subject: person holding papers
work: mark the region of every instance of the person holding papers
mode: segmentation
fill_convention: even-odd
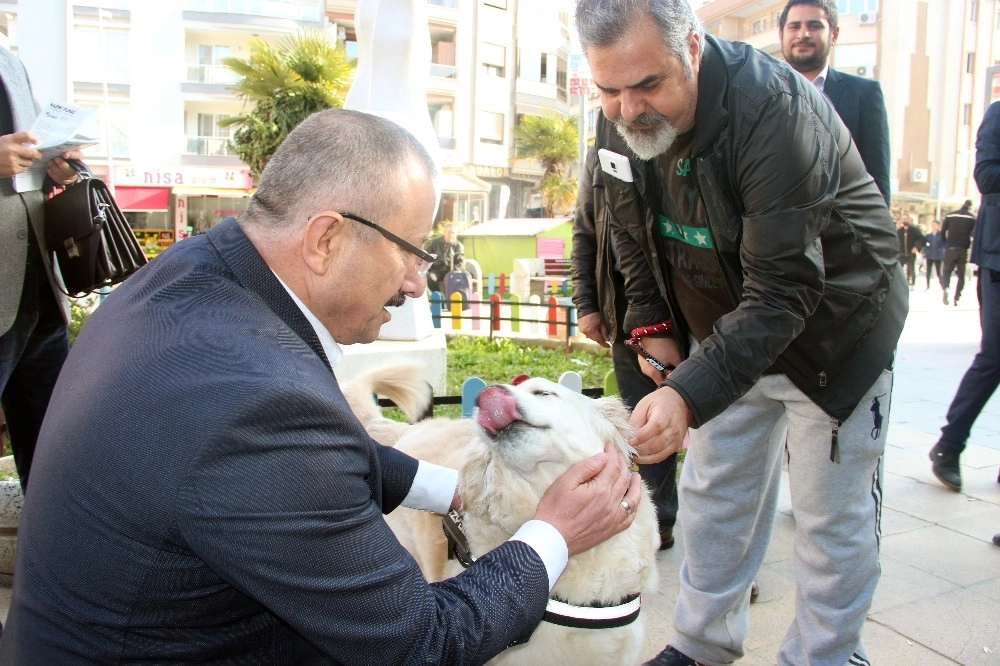
[[[50,252],[44,246],[44,195],[40,189],[25,191],[21,187],[15,188],[15,176],[28,170],[42,155],[34,146],[39,138],[30,131],[37,112],[24,65],[8,50],[0,46],[0,161],[0,402],[10,435],[10,441],[22,489],[26,489],[36,439],[57,377],[69,350],[67,327],[69,316],[68,300],[54,276]],[[83,159],[80,151],[71,151],[47,161],[46,174],[56,184],[67,184],[76,179],[76,173],[62,158]]]

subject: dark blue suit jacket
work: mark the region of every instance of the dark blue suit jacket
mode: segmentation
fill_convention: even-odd
[[[399,545],[381,515],[399,505],[411,487],[417,461],[370,440],[347,406],[310,325],[235,222],[228,220],[201,236],[178,243],[114,291],[85,325],[61,374],[41,433],[20,529],[13,598],[0,646],[2,664],[153,663],[298,664],[302,663],[399,664],[481,663],[533,630],[543,613],[548,591],[546,570],[536,552],[522,542],[507,542],[455,579],[428,586],[411,556]]]
[[[890,199],[890,154],[888,120],[883,94],[878,81],[844,73],[830,68],[824,86],[824,91],[853,137],[867,170],[874,179],[888,206]]]

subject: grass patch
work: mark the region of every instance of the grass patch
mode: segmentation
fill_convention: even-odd
[[[602,348],[592,351],[588,349],[567,349],[561,345],[551,347],[527,341],[500,337],[493,338],[464,335],[448,336],[446,345],[447,364],[446,395],[456,396],[461,394],[462,383],[469,377],[478,377],[488,384],[507,383],[520,374],[557,381],[564,371],[574,371],[580,374],[584,388],[603,387],[605,375],[613,369],[609,350]],[[434,407],[434,417],[460,418],[461,405],[439,405]],[[397,409],[383,409],[384,415],[395,420],[405,421],[405,417]]]
[[[447,339],[447,395],[459,395],[462,383],[469,377],[476,376],[488,383],[508,383],[519,374],[546,378],[556,382],[563,372],[574,371],[580,374],[585,387],[602,387],[605,375],[613,368],[609,350],[602,348],[595,352],[584,349],[567,350],[563,347],[551,348],[509,338],[496,337],[492,339],[484,337],[455,335]]]

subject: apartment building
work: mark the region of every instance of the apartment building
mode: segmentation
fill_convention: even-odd
[[[427,104],[438,139],[443,169],[443,195],[438,217],[454,221],[460,228],[496,216],[503,210],[507,217],[519,217],[540,205],[532,195],[543,169],[536,163],[514,157],[514,128],[523,114],[566,113],[570,110],[567,88],[567,64],[569,60],[571,0],[428,0],[427,9],[431,46],[431,63],[427,86]],[[327,15],[351,52],[356,49],[354,14],[359,0],[326,0]]]
[[[93,130],[103,140],[85,151],[87,161],[97,175],[114,186],[117,200],[136,229],[149,229],[151,238],[200,233],[224,217],[242,212],[254,187],[249,171],[227,148],[231,129],[219,127],[219,120],[245,111],[242,103],[229,89],[234,75],[220,63],[225,56],[246,57],[253,37],[272,44],[306,29],[322,30],[346,44],[349,55],[358,55],[354,21],[357,0],[0,0],[0,38],[25,61],[38,102],[64,101],[93,110]],[[566,66],[569,48],[569,0],[413,0],[426,3],[432,55],[427,74],[427,107],[438,137],[443,171],[443,196],[439,216],[465,225],[498,215],[521,216],[532,204],[531,193],[541,172],[537,165],[514,159],[513,130],[520,114],[568,110]]]
[[[892,202],[894,210],[910,212],[924,224],[959,206],[966,197],[978,202],[979,195],[972,176],[975,156],[975,135],[989,102],[1000,95],[1000,87],[991,98],[989,73],[1000,61],[1000,2],[996,0],[837,0],[840,30],[838,42],[831,52],[831,66],[849,73],[879,80],[885,96],[890,129]],[[785,0],[713,0],[695,10],[709,33],[728,39],[746,42],[780,59],[781,53],[777,22]]]

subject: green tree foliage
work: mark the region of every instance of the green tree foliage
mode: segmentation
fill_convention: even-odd
[[[288,133],[299,123],[311,114],[324,109],[341,107],[353,77],[354,64],[348,57],[343,45],[331,43],[322,31],[306,31],[297,35],[287,37],[274,47],[259,39],[251,40],[249,58],[225,58],[222,63],[242,78],[230,89],[254,108],[246,113],[221,121],[220,126],[238,126],[230,144],[232,149],[250,168],[255,177],[261,174],[268,160]]]
[[[566,167],[576,159],[578,148],[578,132],[575,118],[563,115],[549,115],[545,116],[525,115],[515,130],[515,146],[517,156],[538,161],[542,164],[544,171],[539,187],[546,215],[551,217],[556,210],[564,210],[571,205],[576,195],[577,180],[566,176]]]

